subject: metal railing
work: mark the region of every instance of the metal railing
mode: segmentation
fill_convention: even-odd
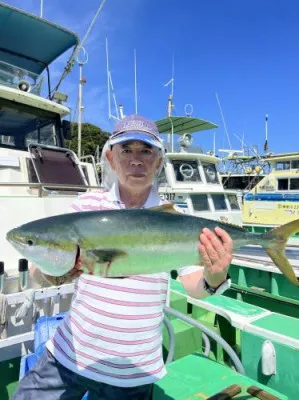
[[[76,192],[84,190],[97,189],[101,188],[101,186],[83,185],[74,185],[50,183],[41,183],[19,182],[21,183],[15,182],[1,182],[0,185],[0,191],[2,187],[3,188],[9,188],[13,187],[20,188],[22,187],[32,189],[38,189],[38,197],[44,197],[43,195],[44,193],[55,192],[59,191],[60,192],[66,190],[69,192],[72,191],[72,192]],[[50,190],[47,188],[51,188]]]

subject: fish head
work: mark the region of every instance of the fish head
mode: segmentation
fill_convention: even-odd
[[[35,221],[22,225],[7,232],[6,238],[15,249],[27,259],[34,264],[45,274],[52,276],[61,276],[69,272],[75,265],[79,249],[76,242],[72,236],[71,227],[60,224],[52,223],[44,219]]]

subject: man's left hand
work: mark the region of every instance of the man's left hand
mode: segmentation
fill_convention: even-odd
[[[222,229],[216,226],[215,233],[207,228],[203,229],[199,237],[198,250],[201,256],[205,269],[204,275],[207,282],[211,287],[217,287],[226,279],[229,266],[232,260],[233,242],[230,236]]]

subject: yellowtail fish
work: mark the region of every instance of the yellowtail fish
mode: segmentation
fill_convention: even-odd
[[[43,273],[52,276],[61,276],[67,274],[74,266],[79,256],[84,261],[82,268],[84,272],[89,272],[102,277],[121,277],[166,272],[190,265],[200,265],[201,261],[197,248],[199,234],[205,226],[212,230],[217,226],[221,227],[231,236],[235,250],[246,245],[261,245],[282,273],[295,285],[299,284],[298,280],[284,252],[288,237],[293,233],[299,231],[299,220],[293,221],[272,230],[264,234],[253,234],[240,227],[207,219],[179,213],[170,204],[148,209],[133,209],[81,212],[59,215],[30,222],[12,230],[7,233],[7,240],[27,259],[37,265]]]

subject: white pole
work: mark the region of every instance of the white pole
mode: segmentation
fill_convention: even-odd
[[[137,75],[136,58],[136,49],[134,49],[134,74],[135,90],[135,113],[137,116],[138,112],[138,107],[137,102],[138,104],[137,95]]]
[[[79,160],[81,156],[81,138],[82,120],[82,88],[83,84],[82,79],[82,72],[83,64],[81,63],[79,63],[80,78],[79,89],[79,94],[78,99],[79,103],[78,106],[78,156]]]
[[[215,157],[216,154],[216,134],[214,131],[213,149],[213,153]]]
[[[111,107],[110,90],[110,73],[109,68],[108,51],[108,41],[106,37],[106,62],[107,76],[107,80],[108,98],[108,117],[110,120],[111,116]]]
[[[217,92],[216,95],[216,97],[220,111],[224,127],[228,142],[230,149],[232,149],[231,143],[229,137],[229,136],[226,125],[224,117],[220,103]]]
[[[41,0],[40,7],[40,18],[43,18],[43,0]]]

